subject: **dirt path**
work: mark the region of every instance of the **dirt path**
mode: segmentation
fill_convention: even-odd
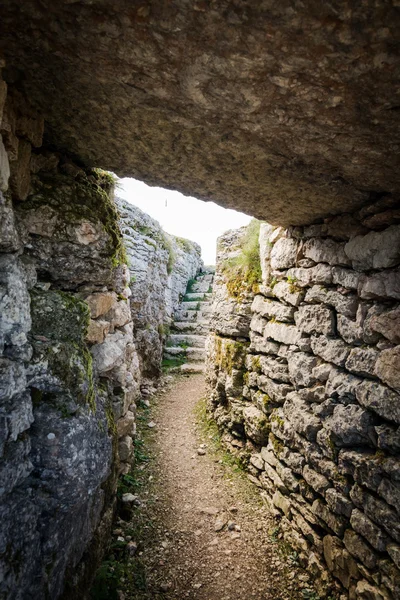
[[[151,410],[138,413],[145,445],[150,448],[152,459],[148,461],[145,448],[140,451],[137,469],[140,475],[134,484],[141,504],[134,510],[130,522],[120,520],[114,534],[117,538],[111,557],[117,562],[125,562],[118,586],[117,598],[124,600],[166,599],[171,600],[278,600],[316,598],[307,588],[308,575],[296,566],[296,554],[286,550],[286,557],[278,539],[279,531],[261,502],[257,491],[226,455],[215,449],[214,432],[195,424],[201,419],[202,405],[198,403],[204,396],[204,378],[201,374],[176,379],[166,392],[159,396]],[[135,556],[127,557],[126,546],[127,541]],[[118,565],[110,568],[114,573],[120,569]],[[110,593],[104,597],[110,600],[114,596]],[[134,543],[139,544],[136,553]]]

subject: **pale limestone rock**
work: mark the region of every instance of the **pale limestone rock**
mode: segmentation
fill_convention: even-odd
[[[400,525],[397,512],[384,501],[376,497],[357,484],[355,484],[350,493],[351,498],[356,507],[363,510],[366,516],[372,520],[381,527],[384,531],[398,542],[400,542]]]
[[[355,348],[351,350],[345,364],[345,367],[354,374],[372,376],[375,374],[375,365],[379,355],[381,354],[372,348]]]
[[[131,435],[126,435],[119,440],[118,447],[119,457],[122,462],[128,462],[131,460],[133,452],[133,441]]]
[[[313,503],[311,509],[314,514],[325,522],[331,530],[335,532],[337,536],[342,536],[347,524],[347,520],[342,516],[333,514],[325,503],[321,499],[316,499]]]
[[[358,288],[360,297],[364,299],[377,299],[392,298],[400,301],[400,271],[383,271],[370,276],[366,276],[360,280],[359,288]]]
[[[2,192],[0,190],[0,252],[14,252],[19,249],[21,243],[16,224],[15,213],[10,199],[3,196]]]
[[[101,293],[95,293],[91,294],[85,298],[85,300],[89,307],[92,319],[95,319],[107,313],[113,305],[117,303],[117,296],[115,292],[103,292]]]
[[[351,318],[355,317],[357,310],[358,300],[356,295],[345,295],[333,290],[317,285],[313,285],[307,292],[305,298],[305,302],[312,303],[321,303],[334,307],[337,312]]]
[[[273,293],[278,299],[283,300],[293,306],[297,306],[301,303],[304,298],[304,292],[298,289],[294,286],[284,281],[280,281],[274,285],[273,289]]]
[[[399,425],[400,423],[400,395],[385,386],[369,381],[363,381],[357,386],[356,393],[357,399],[361,405],[375,412],[380,416]]]
[[[272,269],[286,269],[295,266],[299,245],[297,240],[290,238],[279,238],[272,248],[270,256],[270,262]]]
[[[310,258],[317,263],[327,263],[331,265],[342,265],[346,266],[352,264],[344,252],[344,244],[330,239],[322,239],[314,238],[304,243],[303,252],[306,257]]]
[[[324,495],[327,503],[331,510],[340,515],[350,518],[352,511],[354,507],[350,499],[333,487],[326,490]]]
[[[361,277],[360,274],[355,272],[350,269],[346,269],[341,267],[333,267],[332,272],[332,283],[336,284],[348,289],[352,289],[357,290],[359,286]]]
[[[250,330],[253,332],[260,333],[258,334],[262,335],[266,324],[267,324],[267,320],[262,317],[259,315],[254,313],[251,319],[250,324]]]
[[[305,436],[308,440],[313,441],[316,439],[317,432],[321,429],[322,425],[320,419],[315,416],[309,409],[309,406],[295,393],[291,393],[288,397],[283,408],[284,417],[288,420],[295,431]]]
[[[311,345],[313,352],[326,361],[336,364],[338,366],[344,366],[351,349],[352,348],[343,342],[343,341],[335,339],[330,339],[323,336],[315,337],[314,335],[311,339]]]
[[[95,363],[97,369],[99,373],[104,374],[121,365],[124,359],[125,353],[129,338],[119,331],[108,335],[102,344],[96,344],[91,350]]]
[[[390,600],[390,597],[387,592],[381,586],[379,587],[373,585],[364,579],[357,582],[356,590],[355,591],[357,600]]]
[[[289,518],[291,513],[291,508],[290,501],[277,490],[276,490],[273,495],[272,500],[274,505],[285,514],[285,516]]]
[[[385,383],[389,386],[400,392],[400,346],[396,346],[395,348],[384,350],[379,353],[376,363],[374,373]]]
[[[293,279],[297,283],[295,284],[303,287],[313,284],[328,285],[332,283],[332,267],[325,264],[317,264],[316,266],[309,268],[292,268],[287,271],[287,276]]]
[[[329,430],[336,446],[341,447],[352,446],[373,445],[374,439],[374,432],[373,428],[374,420],[370,412],[354,404],[350,404],[346,406],[339,405],[334,408],[333,415],[327,418],[324,423],[324,427]]]
[[[384,552],[389,540],[389,539],[385,533],[360,510],[356,508],[352,512],[350,522],[353,529],[367,540],[374,548],[380,552]]]
[[[287,306],[279,302],[272,300],[266,299],[261,295],[256,295],[253,301],[251,309],[253,313],[269,318],[274,318],[279,321],[286,322],[292,322],[295,310],[292,306]]]
[[[132,320],[130,307],[127,301],[122,300],[117,302],[113,303],[109,311],[103,317],[105,320],[110,322],[111,327],[112,331],[115,327],[121,327],[127,324]]]
[[[360,535],[350,529],[346,529],[344,536],[344,543],[346,547],[350,554],[362,562],[366,567],[370,569],[374,569],[377,562],[376,557],[374,553],[369,546]]]
[[[322,495],[325,495],[326,490],[330,487],[330,484],[326,477],[312,469],[307,465],[303,469],[303,476],[308,485],[309,485],[317,492]]]
[[[272,246],[274,233],[277,234],[283,228],[276,228],[275,231],[273,226],[264,222],[260,222],[259,242],[260,260],[262,275],[262,281],[265,285],[269,284],[271,276],[271,268],[270,257]]]
[[[335,326],[334,315],[332,310],[323,305],[301,305],[295,315],[295,322],[297,327],[302,331],[309,334],[318,333],[329,335],[333,335]]]
[[[257,385],[271,400],[277,404],[281,404],[284,400],[288,393],[293,392],[293,387],[290,385],[277,383],[269,377],[262,375],[257,375]],[[265,410],[267,410],[268,406],[264,406]]]
[[[288,365],[290,380],[297,386],[312,386],[317,380],[314,375],[314,369],[318,362],[317,358],[309,354],[301,352],[290,352],[287,356]]]
[[[370,231],[367,235],[361,236],[357,236],[348,242],[345,246],[345,252],[347,256],[351,261],[354,269],[361,271],[373,269],[383,269],[396,266],[400,261],[400,226],[394,225],[381,232]]]
[[[287,383],[290,383],[290,381],[288,369],[288,365],[282,359],[264,356],[260,356],[259,361],[260,367],[263,374],[273,379]]]
[[[110,330],[110,324],[108,321],[96,320],[91,319],[89,323],[86,339],[89,343],[101,344]]]
[[[390,341],[397,344],[400,344],[400,308],[395,308],[395,309],[371,316],[369,324],[370,329],[379,333],[384,336]]]
[[[249,406],[244,408],[243,413],[245,431],[249,438],[257,444],[262,445],[266,443],[268,439],[268,426],[266,418],[263,412],[262,412],[254,406]]]
[[[130,436],[134,435],[135,431],[135,415],[131,411],[127,411],[127,413],[117,421],[116,425],[117,429],[117,433],[119,438],[123,438],[126,436]]]
[[[387,551],[389,555],[398,568],[400,568],[400,545],[392,543],[387,545]]]
[[[303,336],[302,332],[294,325],[287,325],[282,323],[269,321],[265,327],[264,332],[264,338],[270,338],[275,341],[283,343],[289,345],[294,344],[298,344]]]

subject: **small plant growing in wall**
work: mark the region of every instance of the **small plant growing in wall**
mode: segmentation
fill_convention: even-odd
[[[262,276],[259,249],[259,240],[260,222],[254,218],[248,226],[245,234],[241,242],[239,254],[233,258],[227,260],[222,269],[226,279],[226,284],[229,295],[239,301],[244,299],[248,293],[257,293],[259,290],[259,284]]]

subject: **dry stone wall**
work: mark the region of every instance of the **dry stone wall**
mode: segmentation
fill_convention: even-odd
[[[220,298],[226,296],[232,285],[223,268],[228,253],[221,252],[218,258],[212,335],[209,339],[207,364],[210,411],[224,433],[224,439],[231,451],[241,454],[248,465],[249,476],[260,489],[270,510],[276,515],[286,539],[299,553],[300,559],[319,580],[321,591],[331,589],[325,567],[351,598],[379,600],[400,598],[400,532],[399,528],[400,484],[399,434],[400,416],[400,339],[400,228],[397,210],[390,199],[383,198],[353,215],[345,214],[312,226],[283,229],[262,223],[260,233],[260,254],[263,278],[253,296],[250,312],[248,292],[244,311],[241,297],[231,298],[229,312],[222,312]],[[235,234],[230,232],[219,243],[234,248]]]

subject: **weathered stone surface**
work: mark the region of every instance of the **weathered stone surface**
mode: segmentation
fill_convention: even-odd
[[[313,385],[316,381],[314,374],[314,369],[318,362],[317,358],[309,354],[301,352],[288,353],[287,357],[290,380],[297,386],[308,386]]]
[[[387,271],[385,272],[381,272],[364,278],[360,280],[359,291],[361,298],[366,299],[379,299],[392,298],[400,301],[400,271]]]
[[[321,500],[318,499],[314,501],[311,509],[313,513],[328,525],[329,529],[336,533],[337,536],[342,536],[345,529],[347,523],[347,519],[339,515],[334,515],[330,510],[326,504]]]
[[[299,244],[297,240],[289,238],[280,238],[273,246],[271,251],[270,260],[272,269],[287,269],[292,267],[295,265]]]
[[[334,316],[332,310],[324,306],[316,305],[318,306],[301,305],[295,315],[295,322],[298,328],[302,331],[309,334],[318,334],[333,335],[335,326]]]
[[[92,319],[96,319],[100,316],[105,315],[110,309],[117,301],[117,296],[115,292],[105,292],[101,293],[97,293],[91,294],[85,298],[85,302],[88,304]]]
[[[387,503],[373,495],[357,484],[351,489],[350,496],[353,502],[358,508],[363,510],[366,516],[379,525],[384,531],[398,542],[400,542],[400,525],[397,512],[390,507]]]
[[[263,337],[252,332],[250,332],[250,341],[251,339],[250,347],[250,351],[258,353],[277,355],[279,350],[279,345],[278,343],[267,340]]]
[[[294,308],[272,300],[266,299],[262,295],[257,295],[254,299],[251,309],[253,313],[257,313],[263,317],[274,318],[279,321],[285,322],[289,322],[293,321]]]
[[[294,306],[298,306],[304,297],[304,292],[297,289],[288,283],[284,281],[279,281],[273,288],[273,294],[278,298]]]
[[[333,415],[327,418],[324,425],[331,433],[335,445],[341,447],[352,446],[373,445],[375,440],[374,429],[373,430],[374,419],[370,412],[363,409],[356,405],[350,404],[346,406],[339,405],[334,408]]]
[[[99,164],[114,171],[216,201],[280,223],[306,223],[318,217],[355,208],[368,201],[368,193],[359,190],[397,190],[398,178],[392,135],[397,126],[396,110],[386,111],[386,107],[396,106],[395,54],[390,42],[397,25],[397,13],[390,6],[384,12],[373,6],[363,10],[355,3],[350,16],[340,4],[327,5],[317,14],[301,6],[287,13],[286,6],[244,8],[229,4],[226,10],[194,10],[183,3],[172,6],[138,7],[129,19],[120,19],[124,6],[122,2],[107,6],[85,5],[78,16],[71,5],[53,6],[32,4],[20,15],[10,3],[2,18],[2,45],[12,68],[24,74],[20,84],[49,120],[52,144],[67,148],[86,163]],[[333,27],[325,38],[321,33],[326,22],[339,17],[347,32],[356,21],[358,36],[339,36]],[[343,70],[344,57],[360,51],[365,70],[361,79],[355,64]],[[321,64],[314,50],[326,42],[332,50]],[[311,34],[300,47],[295,33],[298,24]],[[170,39],[178,22],[183,40],[171,48]],[[362,119],[355,117],[351,98],[360,98]],[[47,44],[35,45],[36,32],[47,32]],[[63,52],[58,56],[59,24],[63,23]],[[142,52],[130,52],[139,36],[144,39]],[[173,59],[165,67],[163,50],[169,47]],[[271,32],[271,40],[258,33],[260,23]],[[370,23],[378,23],[384,37],[378,39]],[[65,93],[55,96],[49,93],[48,82]],[[335,96],[326,81],[333,75],[336,79]],[[235,145],[229,137],[232,121],[235,125]],[[244,58],[243,39],[252,39]],[[219,163],[219,178],[214,177],[212,166]],[[215,40],[205,53],[204,39]],[[99,123],[107,123],[107,135],[97,127]],[[224,44],[214,33],[224,31]],[[176,140],[176,126],[180,127],[183,135]],[[142,140],[141,148],[135,146],[136,135]],[[385,111],[385,118],[378,118],[379,128],[373,121]],[[105,100],[113,94],[112,107]],[[116,48],[115,37],[124,41]],[[259,55],[267,57],[260,66]],[[278,66],[284,61],[285,72]],[[159,41],[154,45],[154,31]],[[38,66],[33,72],[32,61]]]
[[[383,335],[392,342],[398,344],[400,343],[400,308],[396,308],[396,309],[378,314],[372,316],[369,323],[369,327],[373,330]]]
[[[400,392],[400,346],[396,346],[395,348],[382,351],[377,358],[374,372],[382,381],[391,387]]]
[[[288,270],[287,275],[295,281],[297,285],[304,287],[312,284],[327,285],[332,282],[332,267],[325,264],[319,264],[310,268],[293,268]]]
[[[268,435],[269,431],[268,424],[265,415],[260,410],[253,406],[248,406],[243,411],[243,415],[245,423],[245,429],[248,436],[251,439],[257,444],[262,445],[266,443],[268,439]]]
[[[270,357],[261,356],[258,358],[261,370],[261,372],[265,375],[273,379],[287,383],[290,382],[289,374],[288,369],[288,365],[282,359]]]
[[[381,587],[375,586],[365,580],[360,580],[357,584],[356,589],[357,599],[364,600],[389,600],[389,596],[386,590]]]
[[[333,306],[337,312],[351,318],[355,317],[357,310],[358,301],[356,295],[344,295],[334,290],[331,290],[322,286],[315,285],[306,291],[305,302],[313,303],[317,302]]]
[[[347,256],[352,262],[353,268],[358,270],[381,269],[396,266],[400,261],[400,226],[393,226],[386,229],[382,232],[371,232],[364,236],[356,236],[345,245],[345,252]]]
[[[322,425],[320,419],[311,413],[308,406],[296,393],[292,393],[286,401],[284,405],[284,415],[290,422],[294,430],[303,435],[308,439],[312,441],[315,440],[317,433]]]
[[[349,588],[352,580],[358,578],[358,569],[356,564],[347,551],[343,547],[342,543],[338,539],[329,535],[324,537],[323,542],[324,556],[329,569],[341,582],[345,588]]]
[[[374,553],[362,537],[350,529],[346,529],[344,536],[344,543],[347,549],[351,555],[360,560],[364,565],[370,569],[373,569],[376,565],[376,557]]]
[[[312,469],[307,465],[304,468],[302,473],[304,478],[308,485],[309,485],[317,492],[322,495],[323,495],[330,486],[329,482],[324,475],[321,474]]]
[[[351,501],[345,496],[333,487],[326,490],[324,496],[327,503],[331,510],[340,515],[350,518],[352,511],[354,507]]]
[[[362,375],[373,376],[375,373],[375,367],[379,354],[377,351],[371,348],[367,349],[355,348],[351,350],[351,351],[346,361],[345,365],[348,370],[358,375]]]
[[[11,203],[9,199],[4,197],[0,190],[0,252],[13,252],[19,249],[21,244],[16,225],[15,215]]]
[[[378,437],[378,447],[382,449],[390,452],[396,454],[400,452],[400,428],[395,428],[385,424],[374,428]]]
[[[311,344],[313,352],[328,362],[334,363],[338,366],[344,366],[351,349],[350,347],[340,340],[334,339],[329,339],[323,336],[316,337],[314,335],[311,340]]]
[[[397,393],[382,385],[368,381],[364,381],[357,387],[356,392],[357,400],[364,406],[374,411],[383,418],[393,421],[397,424],[400,424],[400,397]]]
[[[11,191],[18,200],[26,200],[30,191],[31,185],[31,174],[30,170],[31,150],[31,145],[24,140],[20,140],[18,147],[18,155],[16,160],[10,162],[10,178],[9,182]]]
[[[86,339],[89,343],[95,343],[100,344],[104,342],[105,336],[109,333],[110,329],[110,323],[107,321],[99,320],[95,320],[91,319],[89,323]]]
[[[321,239],[316,238],[309,240],[304,244],[303,251],[304,255],[317,263],[327,263],[331,265],[345,265],[343,266],[351,265],[349,259],[346,255],[344,249],[344,244],[335,241],[331,239]]]
[[[332,283],[340,285],[344,287],[344,288],[357,290],[360,283],[360,274],[351,270],[340,267],[335,266],[332,270]]]
[[[350,522],[354,530],[360,534],[378,551],[384,551],[389,540],[385,533],[376,525],[360,510],[354,509],[351,516]]]
[[[5,192],[8,188],[8,182],[10,174],[10,170],[8,156],[6,151],[2,140],[0,135],[0,192]]]
[[[288,345],[293,344],[299,343],[303,336],[302,332],[296,326],[292,325],[287,325],[283,323],[269,321],[265,327],[264,332],[264,337],[268,339],[269,338],[278,342],[283,343]]]

